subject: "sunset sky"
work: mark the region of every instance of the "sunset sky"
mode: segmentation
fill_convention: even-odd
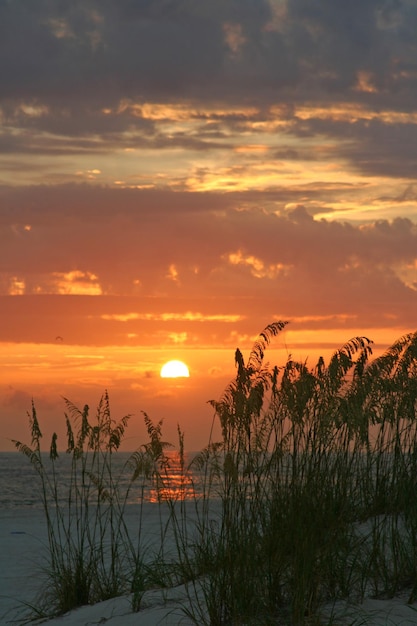
[[[143,442],[143,410],[155,421],[164,420],[166,439],[175,441],[177,422],[184,428],[187,448],[198,449],[208,442],[212,413],[207,401],[218,397],[234,373],[234,351],[238,346],[246,357],[257,334],[271,321],[289,320],[288,328],[276,339],[268,360],[281,365],[290,354],[314,364],[319,354],[327,354],[357,334],[374,339],[376,354],[406,332],[417,331],[417,2],[411,0],[0,0],[0,449],[11,449],[8,438],[27,438],[27,414],[33,397],[45,435],[63,426],[63,396],[94,409],[103,391],[108,388],[115,418],[133,413],[126,446],[132,450]],[[189,379],[160,379],[160,367],[170,359],[182,359],[190,369]]]

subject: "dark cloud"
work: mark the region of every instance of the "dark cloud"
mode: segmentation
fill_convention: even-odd
[[[286,123],[278,132],[288,140],[277,142],[276,158],[290,161],[319,159],[317,151],[294,147],[294,139],[327,137],[335,141],[332,154],[363,175],[389,175],[413,178],[415,170],[415,119],[391,120],[385,113],[413,114],[417,95],[417,38],[417,8],[414,0],[287,0],[215,0],[205,3],[183,0],[100,1],[0,0],[0,153],[7,155],[104,155],[131,148],[143,150],[179,150],[212,153],[233,148],[238,138],[256,127],[260,143],[272,131],[262,130],[278,119]],[[342,123],[332,115],[332,107],[361,106],[363,117],[356,113]],[[193,125],[192,130],[179,123],[168,106],[184,106]],[[166,106],[158,119],[139,108],[146,103]],[[311,107],[310,118],[298,115],[300,107]],[[314,108],[321,108],[321,117],[314,118]],[[252,107],[249,113],[237,110]]]
[[[364,111],[364,118],[348,120],[321,119],[315,118],[313,114],[311,119],[301,121],[292,125],[292,132],[300,138],[320,136],[339,140],[339,144],[333,146],[332,151],[335,158],[340,157],[347,159],[352,169],[358,171],[363,175],[382,176],[388,176],[413,179],[414,173],[417,167],[415,147],[417,139],[417,126],[411,121],[389,119],[385,121],[378,119],[367,119]],[[286,158],[296,159],[303,158],[317,159],[318,155],[312,149],[310,152],[302,151],[298,154],[288,154]]]
[[[352,91],[360,71],[369,72],[382,101],[393,93],[393,88],[400,89],[402,99],[416,91],[412,71],[415,67],[416,40],[414,36],[417,13],[413,2],[382,2],[373,0],[349,2],[326,0],[290,0],[282,11],[276,28],[272,27],[272,7],[281,3],[263,0],[227,1],[206,3],[157,1],[149,2],[99,2],[91,0],[61,2],[14,0],[0,4],[0,78],[2,86],[1,102],[25,100],[39,101],[65,114],[98,109],[128,98],[148,100],[162,98],[172,101],[205,97],[206,101],[224,99],[237,102],[244,92],[248,101],[270,104],[280,101],[327,100],[329,93],[358,98]],[[224,29],[227,24],[238,26],[241,40],[234,53],[225,38]]]
[[[154,97],[168,92],[175,96],[185,84],[206,81],[220,64],[223,47],[220,24],[214,19],[203,19],[187,9],[170,11],[167,3],[155,2],[153,8],[142,2],[136,8],[119,3],[73,2],[52,4],[46,1],[35,4],[20,0],[2,4],[0,14],[1,21],[0,78],[4,86],[3,99],[33,98],[42,100],[50,105],[72,110],[80,106],[91,107],[115,103],[124,98]]]
[[[381,40],[377,22],[378,16],[378,7],[382,3],[372,0],[347,2],[326,0],[292,0],[288,5],[290,31],[296,35],[298,56],[305,59],[309,67],[320,80],[322,87],[326,86],[334,91],[353,86],[356,81],[356,71],[370,69],[373,55],[377,56],[380,51],[379,47]]]

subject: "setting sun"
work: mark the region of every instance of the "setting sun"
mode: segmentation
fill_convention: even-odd
[[[189,370],[186,364],[181,361],[177,360],[171,360],[163,365],[161,369],[160,376],[163,378],[168,378],[189,377]]]

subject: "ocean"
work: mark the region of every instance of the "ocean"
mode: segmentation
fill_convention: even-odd
[[[155,480],[145,480],[141,477],[129,485],[133,470],[125,465],[132,453],[118,451],[112,455],[112,478],[118,482],[119,494],[123,499],[129,487],[126,504],[139,504],[143,502],[156,502],[169,499],[191,500],[202,493],[202,476],[197,470],[187,471],[182,475],[177,452],[167,452],[168,463],[163,473],[163,482],[158,484]],[[41,483],[40,477],[28,458],[21,453],[17,452],[0,452],[0,511],[29,509],[36,510],[43,510]],[[68,490],[71,480],[71,456],[62,451],[55,462],[56,482],[59,488],[59,501],[64,505],[68,495]],[[44,467],[48,469],[48,476],[52,479],[51,463],[46,452],[42,459]],[[191,452],[186,457],[186,466],[193,456]]]
[[[42,504],[38,493],[39,479],[28,459],[18,452],[0,452],[0,510],[18,509],[31,507],[36,508],[42,508]]]

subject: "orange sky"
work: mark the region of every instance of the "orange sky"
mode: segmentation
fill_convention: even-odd
[[[33,3],[17,0],[0,4],[0,449],[10,449],[9,438],[24,438],[32,397],[48,434],[63,426],[63,395],[78,404],[95,406],[106,387],[116,416],[133,413],[126,446],[133,448],[143,442],[142,410],[165,424],[166,438],[174,441],[177,421],[183,426],[189,450],[207,444],[212,415],[207,400],[217,399],[234,372],[234,351],[238,346],[246,356],[256,336],[270,321],[289,320],[290,324],[274,343],[270,361],[281,365],[289,354],[314,362],[356,335],[367,335],[379,351],[417,326],[417,172],[416,7],[412,1],[343,3],[305,0],[214,0],[208,3],[155,0],[147,2],[76,0],[61,6],[43,0]],[[160,380],[159,369],[166,360],[180,358],[190,366],[190,379],[180,381]]]

